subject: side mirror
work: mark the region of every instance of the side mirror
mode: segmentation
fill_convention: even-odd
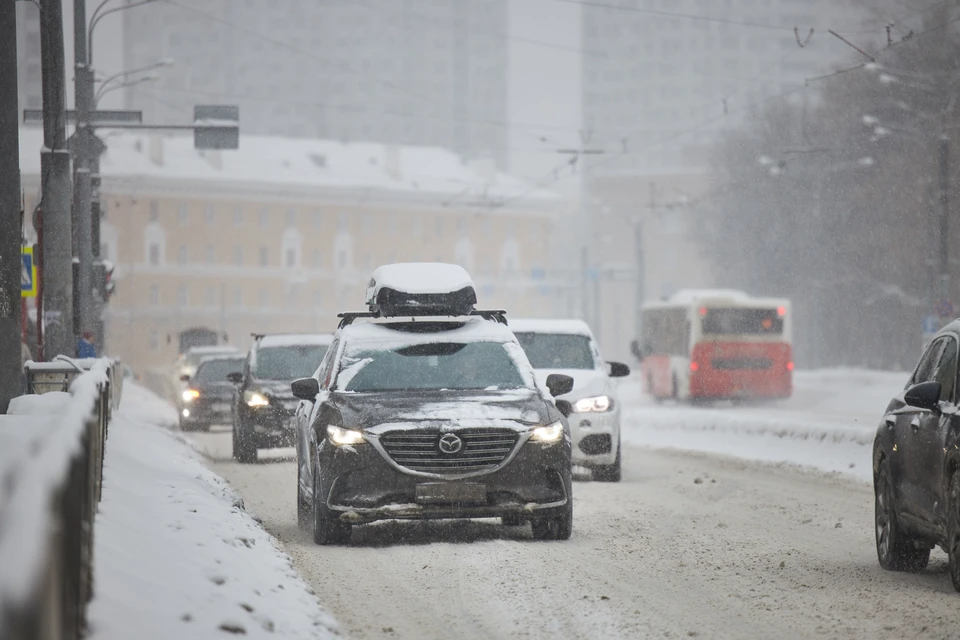
[[[550,374],[547,378],[546,385],[551,394],[556,398],[571,392],[574,386],[574,379],[569,376],[561,374]]]
[[[625,377],[630,375],[630,368],[625,364],[617,362],[608,362],[608,376],[615,378]]]
[[[555,404],[560,413],[565,417],[569,417],[573,410],[572,404],[568,401],[564,400],[556,400]]]
[[[228,381],[234,384],[238,384],[242,383],[243,379],[243,372],[230,372],[226,377]]]
[[[302,378],[292,382],[291,387],[294,397],[303,400],[313,401],[320,391],[319,381],[314,378]]]
[[[190,379],[192,377],[186,374],[184,374],[179,377],[180,381],[184,382],[188,382]]]
[[[914,408],[929,410],[934,410],[939,408],[939,403],[941,392],[941,383],[934,381],[930,381],[917,384],[909,388],[904,395],[904,400],[907,405]]]

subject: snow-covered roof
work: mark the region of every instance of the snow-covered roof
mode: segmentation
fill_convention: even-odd
[[[259,347],[312,346],[316,345],[323,346],[329,346],[333,340],[333,334],[280,334],[264,335],[259,342]]]
[[[187,355],[196,355],[200,356],[213,355],[233,355],[241,353],[239,349],[235,347],[226,345],[220,346],[200,346],[188,348]]]
[[[344,143],[339,141],[241,134],[238,150],[206,152],[193,149],[193,135],[129,132],[104,132],[101,136],[108,149],[101,159],[101,173],[106,181],[113,179],[148,178],[256,191],[272,187],[286,189],[355,189],[390,192],[395,197],[401,193],[445,195],[467,206],[523,196],[523,201],[558,202],[559,195],[479,163],[469,164],[452,151],[436,147],[398,146],[361,142]],[[22,175],[39,175],[43,131],[38,127],[20,127],[20,161]]]
[[[421,262],[422,263],[399,263],[380,266],[372,274],[366,297],[368,305],[374,303],[381,289],[388,288],[402,293],[419,294],[439,294],[455,292],[468,287],[474,288],[474,283],[470,275],[462,266],[453,264]]]
[[[342,337],[351,350],[361,349],[367,346],[381,348],[399,348],[407,345],[444,342],[486,342],[515,343],[516,339],[512,332],[506,325],[476,317],[445,321],[429,321],[431,325],[446,324],[454,328],[445,331],[425,332],[413,332],[389,328],[401,324],[406,325],[410,321],[366,322],[358,322],[342,329]]]
[[[514,318],[508,320],[510,328],[516,333],[532,333],[578,335],[586,336],[592,338],[592,333],[587,323],[577,319],[546,319]]]

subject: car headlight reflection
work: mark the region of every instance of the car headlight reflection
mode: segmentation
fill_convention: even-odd
[[[361,432],[331,425],[327,427],[327,436],[332,443],[339,446],[364,444],[365,440]]]
[[[564,432],[563,423],[558,421],[550,425],[535,428],[529,440],[533,441],[550,443],[559,441],[563,438]]]
[[[244,391],[244,400],[249,407],[253,408],[269,406],[270,403],[268,398],[264,395],[258,392]]]
[[[182,392],[182,399],[185,403],[189,403],[195,400],[200,397],[199,391],[195,389],[187,389]]]
[[[609,411],[613,405],[610,397],[605,395],[592,397],[584,398],[577,401],[573,404],[574,411],[578,413],[597,412],[602,412]]]

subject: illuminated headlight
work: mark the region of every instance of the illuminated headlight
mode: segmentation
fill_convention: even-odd
[[[199,391],[195,389],[187,389],[182,392],[182,398],[185,403],[189,403],[200,397]]]
[[[363,434],[358,431],[343,428],[331,425],[327,427],[327,436],[332,443],[339,446],[364,444],[365,440]]]
[[[265,407],[270,404],[269,399],[264,395],[258,392],[244,391],[244,400],[248,406],[254,408],[261,407]]]
[[[549,443],[556,442],[562,439],[564,432],[563,424],[559,421],[550,425],[539,427],[534,429],[530,438],[531,441],[545,442]]]
[[[597,412],[601,412],[610,411],[612,404],[611,398],[605,395],[583,398],[577,401],[573,404],[574,411],[578,413]]]

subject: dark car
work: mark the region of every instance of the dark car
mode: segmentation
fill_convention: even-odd
[[[529,361],[500,313],[477,312],[486,316],[410,318],[414,314],[432,315],[420,306],[403,319],[353,323],[349,314],[316,375],[293,383],[294,394],[304,400],[298,412],[298,518],[303,528],[312,528],[316,544],[347,543],[353,526],[384,519],[501,518],[508,526],[530,521],[537,539],[568,539],[572,532],[571,441],[569,426],[550,396],[568,393],[574,385],[571,376],[555,375],[548,380],[549,391],[539,386]]]
[[[333,338],[331,334],[277,334],[273,335],[256,335],[242,370],[230,377],[236,385],[235,414],[233,433],[233,456],[239,463],[256,463],[259,449],[293,446],[295,438],[293,421],[298,401],[292,394],[290,385],[293,380],[311,375],[319,366]]]
[[[954,587],[960,592],[960,472],[960,414],[957,391],[958,339],[960,335],[960,321],[955,321],[940,331],[924,352],[904,391],[890,402],[875,439],[873,457],[875,500],[876,545],[880,565],[887,570],[921,570],[927,565],[931,549],[938,545],[949,555],[949,568]]]
[[[235,386],[229,379],[230,374],[242,370],[244,361],[242,357],[216,357],[202,362],[182,393],[181,397],[180,426],[181,430],[209,430],[210,426],[216,424],[228,425],[233,423]]]

